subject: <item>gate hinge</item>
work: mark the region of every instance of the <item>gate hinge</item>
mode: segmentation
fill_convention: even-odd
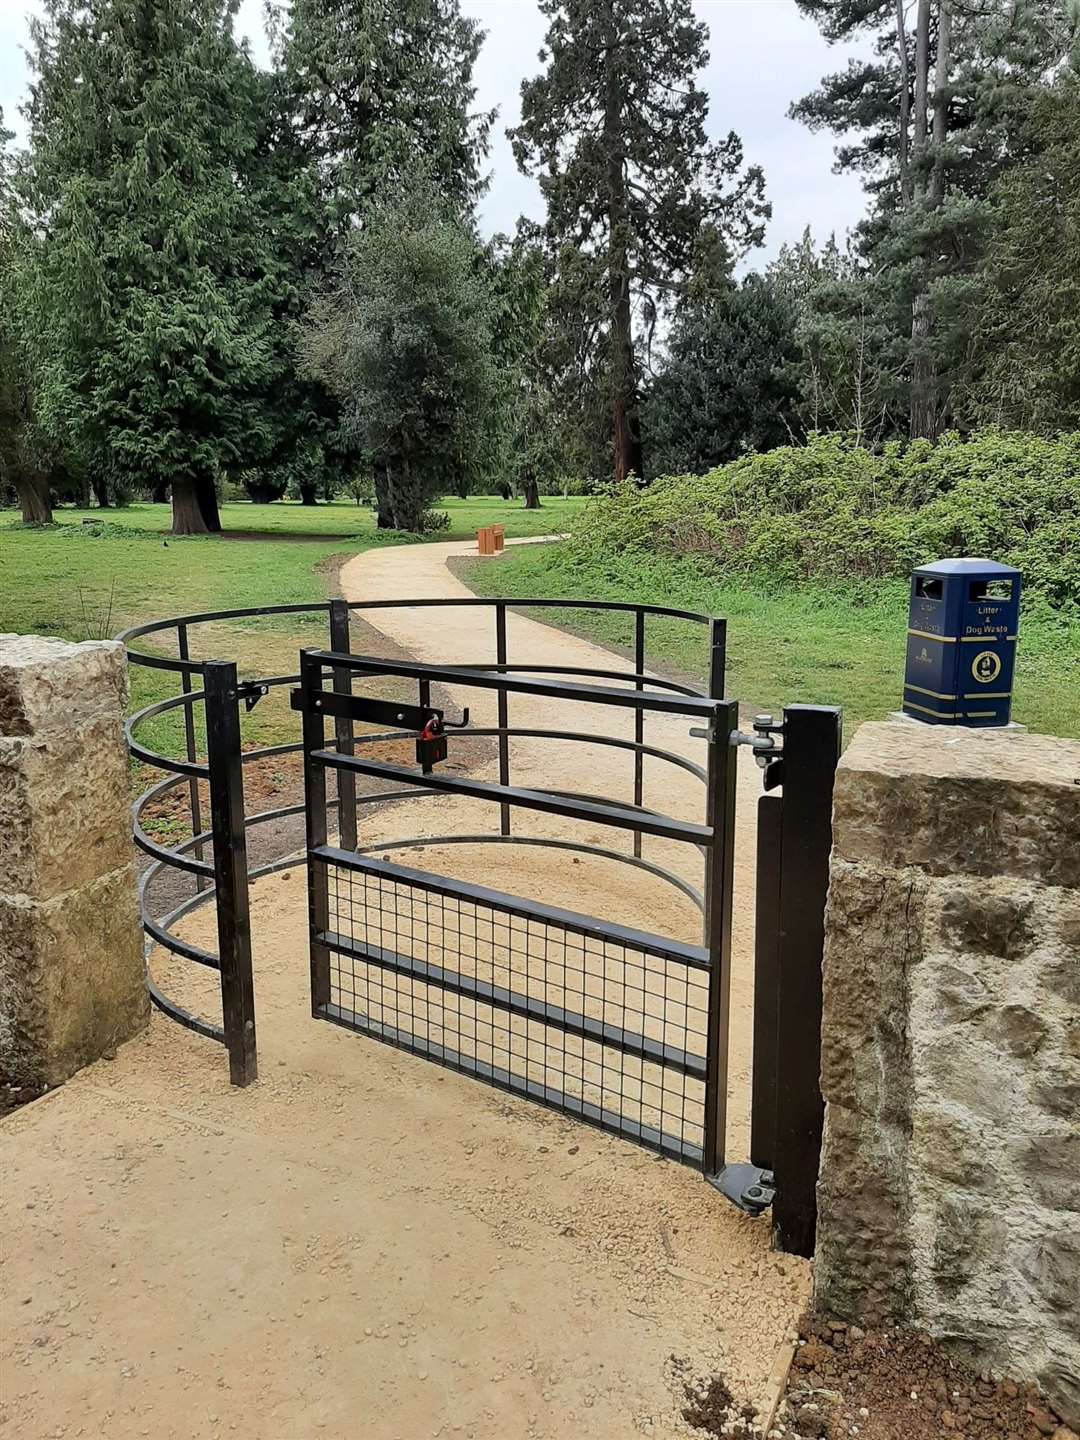
[[[773,1171],[745,1162],[724,1165],[718,1174],[705,1177],[707,1182],[743,1211],[754,1216],[759,1215],[772,1204],[775,1197],[775,1179]]]
[[[783,735],[784,726],[782,721],[777,722],[771,714],[758,714],[752,721],[753,733],[735,731],[730,734],[730,744],[735,745],[746,745],[751,747],[758,765],[764,769],[783,752],[777,741],[777,737]]]
[[[250,713],[264,696],[269,693],[269,685],[253,681],[241,683],[236,690],[236,698],[243,701],[246,712]]]

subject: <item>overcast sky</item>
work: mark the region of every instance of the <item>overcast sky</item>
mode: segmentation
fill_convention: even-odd
[[[811,133],[785,116],[789,103],[811,89],[825,72],[843,66],[848,50],[827,46],[813,24],[800,15],[793,0],[695,0],[694,9],[710,28],[711,61],[701,80],[710,98],[709,133],[718,137],[733,128],[742,137],[748,162],[762,165],[773,210],[765,247],[751,262],[759,265],[776,253],[782,243],[797,240],[808,222],[819,241],[835,230],[840,239],[862,214],[863,198],[857,178],[832,174],[833,138]],[[490,157],[492,184],[481,206],[481,223],[486,232],[512,231],[519,213],[541,218],[542,207],[535,183],[518,173],[504,131],[518,120],[521,79],[536,73],[545,24],[534,0],[462,0],[462,10],[478,19],[488,34],[477,66],[478,105],[499,108]],[[0,0],[0,102],[9,128],[22,131],[16,109],[26,91],[26,17],[38,7],[26,0]],[[239,30],[250,38],[255,59],[266,64],[267,48],[262,28],[262,0],[241,0]]]

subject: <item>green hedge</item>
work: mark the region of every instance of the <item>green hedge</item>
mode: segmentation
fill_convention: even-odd
[[[644,490],[630,484],[610,488],[586,506],[573,529],[573,546],[582,552],[693,557],[719,572],[790,582],[813,578],[841,583],[907,575],[913,566],[947,556],[986,556],[1018,567],[1027,589],[1059,607],[1080,606],[1080,432],[1051,441],[1023,432],[988,431],[964,440],[952,434],[936,442],[892,443],[877,454],[858,447],[844,436],[818,436],[805,444],[745,457],[701,476],[663,477]]]

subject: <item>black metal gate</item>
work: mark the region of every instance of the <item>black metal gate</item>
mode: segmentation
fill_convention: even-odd
[[[421,1055],[717,1174],[724,1163],[733,810],[735,703],[663,692],[524,678],[488,670],[396,663],[325,651],[303,653],[295,705],[302,711],[307,805],[313,1014]],[[501,808],[551,814],[699,848],[705,860],[706,918],[704,945],[694,945],[396,863],[327,842],[327,770],[432,792],[476,798]],[[409,707],[349,694],[339,680],[327,688],[327,676],[402,676],[415,680],[424,695],[439,684],[666,714],[697,722],[707,739],[708,762],[701,770],[708,794],[705,823],[695,823],[608,801],[442,774],[423,763],[426,730],[443,731],[443,713],[426,703]],[[418,767],[393,766],[352,753],[362,742],[417,735]],[[340,736],[334,749],[326,746],[326,718],[347,723],[396,719],[399,728],[388,736]],[[566,845],[572,842],[511,835],[505,816],[499,834],[452,838]],[[642,866],[690,891],[688,886],[639,856],[604,849],[601,853]]]
[[[331,651],[306,651],[294,704],[302,713],[307,806],[312,1014],[514,1092],[698,1168],[734,1202],[757,1214],[774,1199],[773,1170],[787,1171],[792,1199],[816,1181],[817,1149],[775,1143],[786,1124],[803,1137],[807,1107],[820,1106],[814,1004],[820,1017],[820,963],[832,777],[839,751],[839,712],[794,706],[779,725],[763,716],[752,735],[739,732],[736,702],[646,688],[643,676],[633,689],[519,677],[494,669],[398,663]],[[640,856],[642,837],[655,836],[698,849],[703,861],[704,938],[701,945],[634,929],[386,859],[387,842],[358,846],[349,780],[359,774],[418,793],[459,795],[500,807],[500,832],[453,839],[566,845],[570,842],[513,835],[509,815],[519,809],[588,821],[632,836],[630,851],[599,852],[637,864],[691,892],[676,876]],[[505,745],[501,745],[499,784],[439,773],[434,767],[446,754],[446,716],[429,702],[435,684],[497,691],[500,743],[512,732],[574,737],[574,732],[511,731],[505,722],[508,695],[541,696],[633,711],[638,738],[650,712],[683,717],[706,746],[705,765],[682,762],[705,782],[703,824],[644,809],[638,782],[633,804],[510,785]],[[801,904],[794,947],[780,943],[771,883],[761,884],[762,948],[773,960],[758,966],[764,1000],[755,1029],[754,1146],[750,1162],[726,1164],[732,889],[737,747],[753,746],[773,786],[788,766],[788,787],[825,827],[801,836],[806,856],[788,855],[802,880],[787,899],[793,917]],[[354,680],[388,675],[417,682],[419,704],[398,704],[351,693]],[[417,767],[391,765],[355,754],[364,743],[416,736]],[[329,844],[327,771],[337,773],[342,836]],[[766,876],[779,870],[766,817],[762,846]],[[389,734],[355,736],[355,722],[397,723]],[[793,846],[799,825],[793,813],[786,830]],[[327,720],[335,722],[335,745],[327,746]]]

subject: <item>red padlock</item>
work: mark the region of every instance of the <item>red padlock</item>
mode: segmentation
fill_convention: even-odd
[[[434,765],[446,759],[448,754],[448,742],[439,717],[433,714],[428,720],[416,741],[416,758],[424,773],[430,773]]]

